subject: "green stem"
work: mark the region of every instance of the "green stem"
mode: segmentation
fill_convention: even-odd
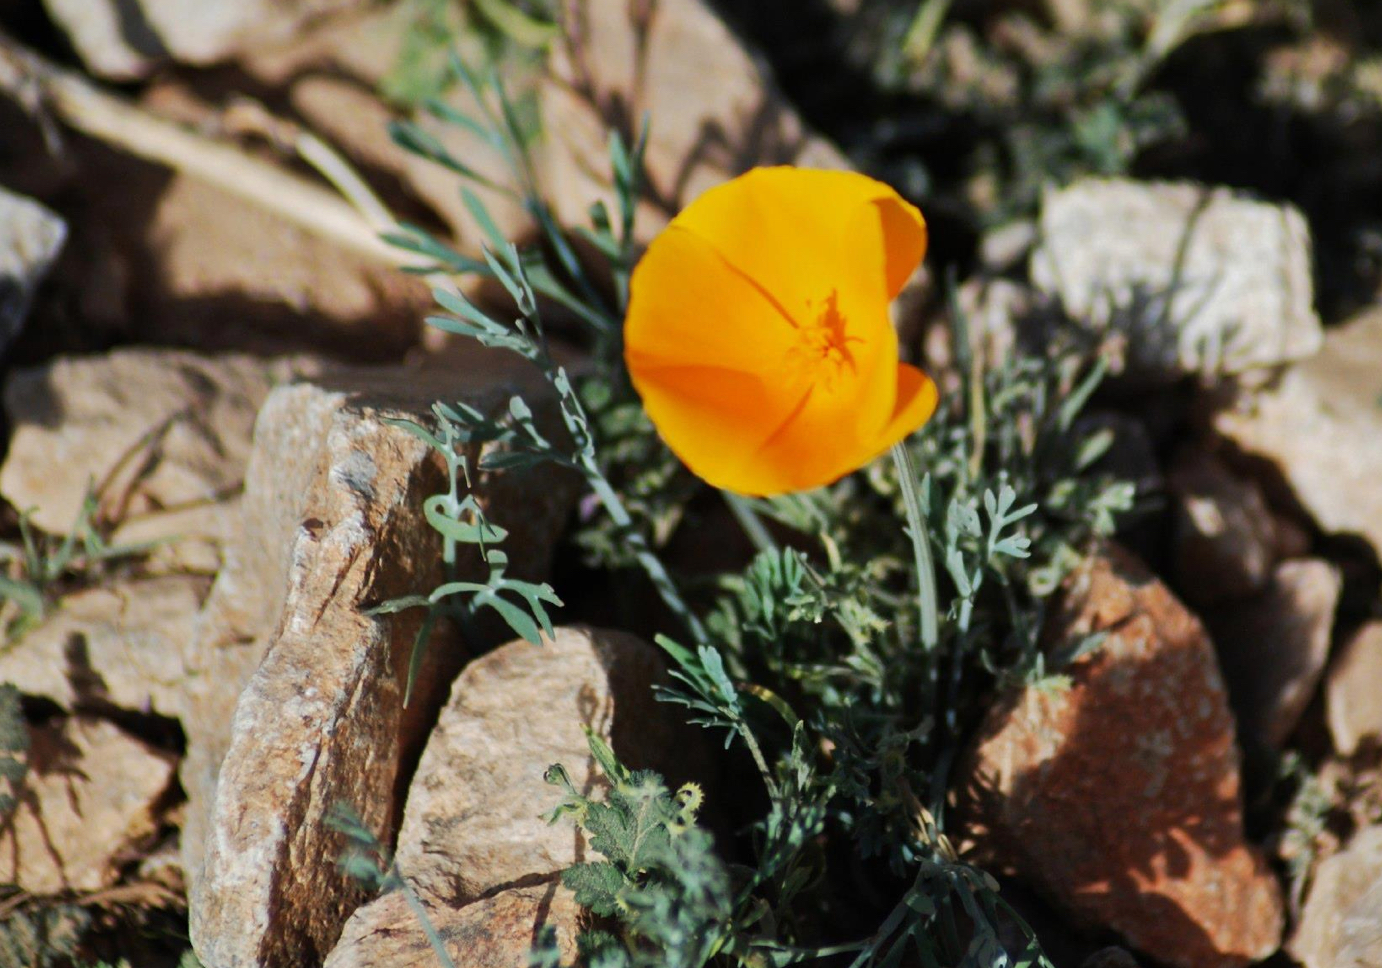
[[[744,741],[756,765],[759,770],[771,799],[776,800],[779,794],[778,788],[763,752],[751,730],[745,722],[739,720],[737,724],[739,734]]]
[[[686,625],[698,645],[709,644],[709,638],[704,626],[685,602],[670,575],[643,535],[634,525],[632,519],[619,496],[600,470],[592,457],[583,454],[579,460],[584,475],[614,523],[623,532],[639,563],[664,602]]]
[[[404,895],[407,902],[421,926],[427,939],[443,968],[457,968],[455,961],[451,957],[439,932],[414,888],[403,878],[395,863],[391,867],[390,874]]]
[[[921,509],[915,472],[910,452],[903,441],[894,445],[891,451],[898,475],[906,512],[909,533],[913,546],[918,585],[918,605],[921,641],[925,651],[934,652],[939,645],[939,622],[935,572],[927,533]]]
[[[592,458],[585,456],[580,461],[581,467],[590,485],[616,525],[624,532],[640,564],[667,606],[683,620],[698,645],[709,645],[709,637],[704,627],[682,598],[674,582],[657,556],[648,545],[641,532],[634,528],[632,520],[617,493],[609,483]],[[777,797],[777,787],[763,752],[748,725],[741,720],[737,723],[739,735],[743,738],[771,796]]]
[[[721,494],[730,510],[755,547],[759,552],[777,550],[777,544],[757,514],[743,496],[723,489]]]

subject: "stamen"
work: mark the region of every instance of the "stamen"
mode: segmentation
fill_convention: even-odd
[[[845,366],[852,371],[857,367],[849,344],[862,341],[857,337],[850,337],[846,331],[846,320],[838,307],[838,292],[832,289],[819,313],[813,321],[800,326],[798,330],[799,338],[797,344],[789,353],[788,363],[803,381],[823,384],[825,389],[831,391]]]

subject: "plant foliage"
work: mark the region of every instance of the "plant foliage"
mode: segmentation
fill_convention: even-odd
[[[566,437],[558,441],[537,431],[522,400],[511,401],[506,425],[462,407],[437,408],[440,433],[415,430],[445,454],[460,440],[504,443],[481,467],[497,471],[549,461],[578,471],[592,494],[576,538],[596,568],[641,568],[683,631],[657,639],[672,663],[672,682],[661,695],[751,759],[766,798],[731,858],[696,821],[702,795],[692,786],[672,792],[658,775],[628,769],[593,735],[591,751],[610,784],[602,801],[576,790],[559,764],[547,776],[565,795],[551,818],[575,821],[601,858],[575,866],[563,878],[601,924],[581,942],[589,966],[785,965],[832,956],[865,965],[1046,965],[1038,942],[1002,898],[996,881],[959,858],[945,834],[947,785],[960,747],[996,684],[1053,679],[1066,656],[1046,656],[1039,644],[1044,602],[1093,537],[1109,534],[1133,500],[1132,488],[1100,470],[1111,439],[1077,419],[1103,374],[1103,363],[1079,347],[1054,344],[1046,358],[1016,356],[986,368],[968,354],[964,317],[953,311],[960,388],[906,447],[925,474],[908,488],[882,463],[818,491],[767,500],[723,496],[760,550],[748,565],[689,596],[660,553],[697,489],[643,418],[622,367],[619,336],[633,256],[633,219],[644,141],[610,140],[616,211],[598,205],[582,234],[604,261],[580,260],[537,189],[526,141],[498,78],[481,79],[454,56],[451,67],[473,106],[432,105],[434,115],[477,132],[510,163],[521,199],[544,232],[541,244],[521,251],[500,237],[476,194],[464,196],[491,237],[482,259],[466,257],[414,227],[394,241],[424,260],[418,271],[480,275],[497,282],[513,301],[507,313],[478,306],[453,288],[438,287],[435,326],[523,356],[546,376],[559,401]],[[488,581],[446,585],[413,605],[454,596],[471,609],[504,601],[515,631],[547,628],[549,597],[515,591],[494,571]],[[939,569],[940,622],[933,646],[922,646],[912,542],[903,529],[908,490]],[[449,493],[428,502],[429,519],[448,540],[492,544],[501,532],[461,496],[455,463]],[[578,380],[553,358],[543,317],[550,312],[570,322],[563,335],[587,348],[589,362]],[[862,910],[850,884],[864,877],[892,885],[889,903]],[[402,129],[399,143],[474,180],[468,168]],[[553,968],[561,961],[549,935],[533,963]]]

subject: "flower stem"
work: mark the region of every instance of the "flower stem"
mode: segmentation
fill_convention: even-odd
[[[722,495],[731,512],[758,552],[776,550],[777,544],[757,514],[744,497],[731,491],[721,490]]]
[[[634,526],[631,518],[617,493],[604,476],[593,458],[586,455],[578,460],[581,469],[595,493],[616,525],[625,533],[637,559],[665,603],[686,625],[698,645],[709,645],[709,637],[703,625],[682,598],[674,582],[657,556],[648,545],[646,539]],[[736,725],[771,795],[776,798],[777,786],[762,750],[747,723],[739,720]],[[753,520],[767,537],[767,532],[754,515]],[[727,499],[738,496],[726,494]],[[744,511],[753,514],[746,506]]]
[[[619,496],[600,470],[593,457],[581,456],[578,461],[585,477],[613,522],[624,534],[640,565],[669,609],[683,621],[698,645],[708,644],[708,636],[703,625],[684,600],[664,565],[648,544],[646,538],[634,525],[632,519]]]
[[[910,452],[903,441],[893,446],[891,454],[895,463],[906,512],[909,533],[913,546],[918,585],[918,604],[921,643],[926,651],[935,652],[939,642],[939,617],[934,566],[920,504],[915,471]]]

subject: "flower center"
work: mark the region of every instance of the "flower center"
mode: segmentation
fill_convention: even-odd
[[[837,292],[832,289],[813,321],[797,325],[798,339],[796,345],[789,351],[788,360],[795,373],[802,379],[823,384],[826,390],[833,390],[840,375],[847,366],[852,372],[857,365],[848,344],[861,342],[861,338],[848,336],[845,329],[846,318],[839,312]]]

